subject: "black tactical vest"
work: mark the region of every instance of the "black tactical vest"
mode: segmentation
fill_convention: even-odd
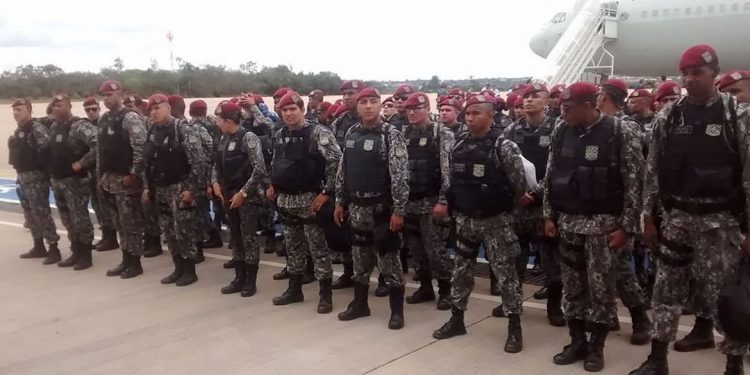
[[[547,165],[549,154],[549,147],[551,143],[551,136],[554,126],[554,122],[549,118],[545,118],[539,129],[528,128],[524,126],[527,122],[520,123],[514,127],[509,136],[510,140],[516,143],[521,151],[523,156],[535,166],[536,176],[537,181],[543,181]]]
[[[429,124],[425,130],[418,130],[412,126],[405,129],[404,134],[407,147],[409,172],[409,183],[410,189],[409,200],[417,200],[437,195],[440,191],[441,183],[440,158],[440,146],[439,127],[435,124]]]
[[[248,131],[241,127],[235,134],[224,134],[221,139],[217,151],[215,165],[217,169],[219,182],[224,189],[231,192],[235,192],[241,189],[252,175],[253,171],[253,166],[246,152],[243,148],[243,138]]]
[[[401,115],[401,114],[397,112],[389,119],[388,118],[388,123],[390,124],[400,131],[405,131],[403,130],[409,126],[409,124],[408,119],[406,115]]]
[[[609,117],[605,117],[585,134],[580,128],[563,125],[558,133],[559,143],[554,151],[556,166],[550,175],[550,202],[557,211],[568,214],[582,214],[586,215],[603,214],[619,215],[623,210],[623,184],[619,166],[621,162],[620,157],[622,125],[620,120]]]
[[[183,140],[178,133],[177,123],[171,123],[166,126],[153,125],[149,131],[147,140],[144,150],[144,157],[147,166],[146,173],[149,182],[155,186],[169,186],[183,181],[189,177],[190,171],[190,165],[183,144]]]
[[[326,161],[316,148],[316,144],[312,139],[312,134],[315,128],[320,125],[308,123],[300,129],[292,130],[286,125],[278,134],[275,140],[274,151],[275,157],[271,174],[271,182],[275,189],[282,193],[289,194],[299,194],[307,192],[320,192],[322,183],[325,178],[325,169]]]
[[[389,171],[388,152],[389,148],[388,143],[390,125],[384,123],[380,129],[367,129],[361,126],[350,132],[345,139],[344,156],[345,181],[346,191],[349,196],[387,197],[390,193],[391,182]]]
[[[502,133],[497,131],[492,131],[484,138],[471,138],[469,133],[462,133],[457,140],[452,153],[452,158],[450,180],[449,205],[456,211],[473,218],[485,218],[495,216],[504,212],[511,212],[515,205],[513,192],[508,178],[501,165],[495,145],[498,139],[502,137]]]
[[[726,119],[723,102],[719,100],[708,108],[693,106],[684,102],[674,106],[665,123],[666,129],[666,139],[658,157],[659,167],[659,182],[663,195],[693,198],[725,198],[731,203],[725,207],[716,207],[715,211],[727,210],[732,203],[741,204],[742,176],[740,158],[732,121],[736,121],[736,114],[730,111],[735,119]],[[663,201],[666,207],[671,206],[668,201]]]
[[[85,177],[88,172],[84,170],[76,172],[72,169],[72,164],[80,159],[89,151],[89,147],[80,141],[75,141],[75,144],[69,142],[70,131],[73,123],[81,119],[74,117],[64,123],[57,123],[51,127],[50,134],[51,138],[50,151],[49,170],[52,177],[58,179],[76,176],[81,177]]]
[[[358,118],[349,112],[347,112],[339,117],[333,129],[335,132],[334,136],[341,150],[345,149],[344,144],[346,134],[350,128],[359,122]]]
[[[9,153],[9,164],[13,166],[16,171],[20,173],[35,171],[42,171],[46,169],[49,149],[38,150],[35,137],[33,130],[33,121],[30,122],[17,128],[8,143]]]
[[[268,126],[254,126],[254,117],[250,116],[250,118],[244,119],[241,123],[242,128],[255,134],[259,139],[266,167],[270,168],[270,164],[273,156],[273,144],[272,137],[273,129]]]
[[[104,114],[99,121],[99,133],[97,146],[101,151],[100,168],[103,173],[113,173],[121,175],[128,175],[132,166],[133,158],[133,151],[129,141],[129,137],[123,127],[123,121],[125,115],[134,111],[125,107],[115,114],[110,111]]]

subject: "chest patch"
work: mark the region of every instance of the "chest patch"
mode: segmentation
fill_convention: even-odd
[[[551,137],[547,135],[544,135],[539,137],[539,146],[544,147],[548,147],[551,143]]]
[[[721,134],[722,126],[719,124],[710,124],[706,126],[705,134],[714,137],[720,136]]]
[[[372,151],[374,146],[374,141],[372,140],[365,140],[363,145],[363,149],[366,151]]]
[[[598,159],[599,153],[599,147],[594,145],[587,145],[585,149],[585,159],[589,161],[594,161]]]
[[[482,164],[474,164],[473,167],[473,172],[472,174],[476,177],[484,177],[485,173],[485,166]]]

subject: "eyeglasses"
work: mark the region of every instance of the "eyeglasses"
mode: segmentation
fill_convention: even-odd
[[[409,108],[405,110],[408,112],[415,112],[423,110],[427,108],[428,107],[422,106],[417,106],[419,107]]]
[[[406,101],[408,98],[408,96],[394,96],[393,99],[397,101]]]
[[[84,108],[86,113],[91,113],[99,111],[99,108],[97,107],[90,107],[88,108]]]
[[[394,106],[394,104],[390,103],[386,103],[388,104],[384,104],[383,107],[388,108],[393,108]]]

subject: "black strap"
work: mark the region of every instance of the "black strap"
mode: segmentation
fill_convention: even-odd
[[[670,196],[665,196],[661,199],[663,204],[666,209],[675,208],[685,212],[697,215],[706,215],[724,211],[732,211],[735,206],[731,201],[706,203],[689,202],[678,200]]]

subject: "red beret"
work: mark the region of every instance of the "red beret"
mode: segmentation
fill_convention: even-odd
[[[679,96],[683,93],[679,84],[673,81],[665,81],[658,85],[653,98],[657,101],[661,101],[665,96],[677,95]]]
[[[459,88],[453,88],[448,91],[448,95],[455,96],[463,96],[465,95],[465,91],[463,89]]]
[[[237,104],[230,101],[225,101],[220,103],[215,112],[217,115],[222,114],[240,113],[241,111],[241,107]]]
[[[544,84],[535,83],[535,84],[530,85],[525,89],[521,95],[524,98],[534,93],[543,92],[549,92],[547,88]]]
[[[325,113],[332,104],[330,103],[331,102],[325,101],[320,104],[320,111]]]
[[[391,96],[389,96],[383,100],[382,103],[390,102],[393,103],[394,101],[393,97]]]
[[[719,90],[722,90],[728,86],[733,85],[733,84],[743,80],[750,79],[750,71],[744,70],[737,70],[726,73],[722,76],[717,85]]]
[[[651,92],[649,90],[645,89],[636,89],[630,94],[629,98],[637,98],[644,97],[651,98],[652,96]]]
[[[363,81],[359,80],[347,80],[349,81],[345,81],[339,86],[340,92],[342,92],[348,90],[354,90],[358,92],[362,91],[365,87],[365,85]]]
[[[488,96],[495,97],[496,95],[494,91],[490,90],[483,90],[479,93],[486,96]]]
[[[699,45],[696,45],[687,49],[680,58],[679,65],[679,69],[682,70],[692,67],[697,67],[706,65],[717,66],[719,62],[717,54],[713,47],[703,44]]]
[[[495,98],[491,97],[481,94],[477,95],[475,95],[469,98],[466,103],[465,108],[467,108],[475,104],[483,104],[487,103],[495,105]]]
[[[623,97],[627,97],[628,88],[624,81],[617,79],[609,79],[601,84],[603,91],[608,91],[613,94],[618,94]],[[614,91],[610,90],[614,89]]]
[[[566,86],[565,84],[555,84],[549,91],[551,99],[552,98],[557,98],[564,90]]]
[[[264,100],[262,96],[255,94],[253,94],[253,100],[255,101],[256,105],[262,103],[264,103]]]
[[[513,93],[508,94],[506,98],[506,102],[508,106],[514,106],[515,104],[516,99],[520,96],[518,93],[513,92]]]
[[[416,92],[416,91],[413,86],[412,86],[408,84],[401,84],[396,87],[393,96],[400,96],[407,95],[405,96],[411,95],[411,94]]]
[[[443,102],[443,101],[451,98],[451,96],[449,95],[439,95],[436,101],[438,104]]]
[[[514,108],[523,107],[524,101],[524,97],[520,95],[519,94],[513,104]]]
[[[530,85],[531,84],[518,84],[513,90],[513,92],[519,93],[523,93]]]
[[[286,87],[281,87],[274,92],[272,96],[274,99],[279,98],[280,98],[286,94],[287,92],[292,91],[290,88]]]
[[[50,103],[50,104],[54,104],[60,102],[66,102],[70,103],[70,98],[68,95],[62,94],[56,94],[52,99]]]
[[[374,88],[370,87],[360,90],[356,98],[357,101],[364,98],[376,98],[380,99],[380,94],[378,90]]]
[[[507,109],[507,104],[505,100],[501,97],[500,96],[496,96],[495,99],[495,103],[496,109],[501,111]]]
[[[336,112],[341,105],[342,104],[335,103],[333,104],[331,104],[329,108],[326,111],[326,116],[330,117],[334,117]]]
[[[462,108],[462,102],[458,100],[452,98],[448,98],[441,101],[439,107],[446,106],[450,106],[455,108],[460,111]]]
[[[295,105],[302,108],[304,104],[302,97],[295,91],[290,90],[282,96],[277,105],[278,108],[280,108],[291,105]]]
[[[106,80],[100,87],[98,91],[101,93],[109,92],[118,90],[122,90],[122,86],[118,81],[112,80]]]
[[[429,108],[429,99],[426,94],[421,92],[417,92],[410,95],[404,103],[403,106],[405,109],[414,108],[418,107],[418,106],[427,104]]]
[[[191,114],[195,111],[206,111],[207,109],[207,104],[205,101],[201,100],[195,100],[190,103],[189,107],[189,111]]]
[[[149,109],[153,106],[158,104],[167,103],[169,104],[169,99],[166,95],[162,94],[155,94],[150,97],[149,96],[147,108]]]
[[[131,104],[131,103],[139,106],[143,104],[143,101],[141,97],[136,94],[132,94],[134,95],[129,95],[124,98],[123,101],[124,104]]]
[[[565,89],[561,95],[561,101],[583,101],[591,99],[597,95],[598,95],[599,91],[598,87],[592,83],[586,82],[577,82],[572,84]]]
[[[83,106],[96,105],[98,105],[98,102],[96,98],[92,96],[87,96],[89,97],[84,98],[83,102]]]
[[[171,95],[168,97],[168,101],[170,105],[171,106],[180,105],[180,103],[183,107],[185,104],[184,98],[178,95]]]
[[[233,97],[227,101],[234,103],[238,103],[239,101],[239,97]]]
[[[335,112],[333,113],[333,117],[335,118],[340,116],[349,111],[348,107],[345,105],[341,105],[337,107]]]
[[[32,107],[32,105],[30,101],[26,99],[16,99],[11,105],[11,107],[25,106],[29,108],[30,110]]]

